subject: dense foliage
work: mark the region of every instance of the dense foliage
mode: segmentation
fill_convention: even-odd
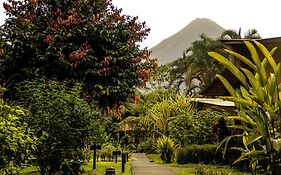
[[[226,119],[240,121],[238,122],[234,122],[230,127],[241,129],[241,131],[234,135],[230,136],[224,140],[226,147],[230,139],[237,137],[241,139],[243,145],[236,149],[241,150],[241,155],[235,162],[242,161],[246,159],[250,160],[251,166],[254,173],[274,174],[280,174],[281,157],[280,153],[281,147],[281,141],[280,137],[281,129],[281,120],[280,116],[281,110],[281,100],[280,91],[281,83],[280,79],[281,69],[281,63],[279,63],[272,57],[276,49],[275,47],[269,52],[266,47],[257,41],[250,42],[245,40],[244,42],[251,56],[251,59],[245,57],[235,52],[228,50],[224,50],[232,55],[248,66],[248,68],[236,67],[222,55],[214,52],[210,52],[209,55],[223,64],[241,83],[240,89],[235,90],[226,78],[220,75],[217,76],[225,86],[231,95],[231,96],[222,98],[233,101],[238,108],[236,116],[227,117]]]
[[[173,98],[165,99],[158,103],[153,105],[148,111],[147,115],[147,119],[148,117],[147,123],[152,123],[154,128],[154,133],[158,135],[169,135],[169,124],[172,120],[176,120],[177,117],[184,114],[192,112],[194,109],[192,105],[191,104],[190,98],[186,98],[182,96],[178,95],[177,97]]]
[[[22,108],[18,106],[9,106],[1,97],[0,102],[0,143],[1,141],[0,148],[0,174],[6,175],[13,174],[17,173],[17,170],[27,164],[32,157],[32,153],[35,149],[36,144],[38,141],[34,134],[35,134],[33,130],[29,128],[26,122],[27,115],[27,111]],[[3,90],[1,87],[1,91]]]
[[[222,115],[223,114],[210,110],[206,110],[196,111],[198,110],[190,111],[186,111],[184,110],[180,113],[176,114],[170,122],[169,125],[170,136],[175,139],[178,143],[182,145],[193,144],[209,144],[214,143],[218,140],[217,139],[216,133],[213,132],[214,126],[215,126]]]
[[[55,78],[60,81],[63,80],[73,80],[77,82],[81,82],[83,86],[84,98],[88,101],[94,100],[99,102],[100,106],[107,107],[123,102],[132,94],[135,86],[143,86],[151,75],[153,70],[157,65],[153,60],[149,59],[149,53],[147,49],[140,49],[137,43],[142,41],[147,35],[149,31],[145,23],[138,22],[137,18],[121,14],[121,10],[113,6],[110,0],[89,0],[85,1],[79,0],[67,0],[63,1],[57,0],[34,0],[30,1],[18,0],[7,0],[4,6],[8,17],[5,22],[0,31],[0,36],[3,41],[3,48],[4,56],[2,81],[5,83],[12,82],[19,82],[25,80],[29,80],[44,76],[51,79]]]
[[[41,174],[58,172],[57,171],[61,170],[61,164],[71,166],[73,162],[79,162],[84,160],[82,151],[86,146],[96,142],[102,143],[104,138],[102,125],[99,121],[100,116],[98,112],[84,100],[80,98],[81,89],[79,85],[72,87],[67,86],[67,83],[62,83],[54,81],[46,81],[42,79],[39,79],[35,81],[24,81],[17,86],[17,90],[15,94],[18,103],[30,109],[31,116],[27,121],[30,127],[36,131],[36,135],[41,138],[42,142],[37,144],[37,148],[35,153],[36,163],[40,168]]]
[[[178,149],[176,155],[177,153],[177,160],[176,158],[177,163],[181,164],[194,163],[202,163],[206,164],[213,163],[220,164],[224,162],[225,163],[229,163],[224,160],[223,160],[221,151],[217,151],[217,146],[219,145],[211,144],[207,144],[203,145],[187,145]]]

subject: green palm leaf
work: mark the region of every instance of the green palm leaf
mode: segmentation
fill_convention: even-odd
[[[253,100],[239,98],[235,97],[229,97],[231,96],[225,97],[226,96],[221,96],[218,98],[225,100],[227,100],[235,102],[237,104],[244,105],[256,108],[258,107],[258,104],[252,101]]]
[[[254,41],[257,46],[258,46],[260,50],[264,55],[267,59],[268,61],[275,73],[277,72],[277,66],[275,61],[270,53],[265,46],[260,43],[256,41]]]
[[[239,53],[226,49],[224,49],[224,51],[234,56],[240,60],[247,65],[256,72],[257,72],[257,67],[247,58],[242,55],[239,54]]]
[[[223,84],[230,94],[232,96],[236,97],[236,93],[234,89],[228,81],[227,79],[226,79],[222,76],[218,74],[215,76],[220,79],[219,80],[223,83]]]
[[[220,54],[215,52],[208,52],[209,55],[218,61],[226,67],[230,72],[236,76],[245,87],[248,87],[248,85],[245,77],[242,72],[238,70],[238,68],[233,65],[230,61]]]
[[[246,69],[242,68],[241,68],[242,70],[248,78],[248,79],[250,83],[253,87],[255,91],[257,94],[258,98],[262,101],[264,101],[264,93],[262,87],[262,85],[260,83],[250,71]]]

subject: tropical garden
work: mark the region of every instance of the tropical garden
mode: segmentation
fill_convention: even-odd
[[[249,52],[249,58],[227,48],[219,39],[242,39],[240,32],[227,30],[217,39],[213,39],[203,34],[184,51],[182,57],[169,64],[158,67],[156,59],[151,59],[147,48],[140,48],[139,43],[148,36],[149,28],[135,17],[123,15],[121,10],[114,6],[110,0],[32,0],[28,1],[18,0],[7,0],[4,4],[7,17],[0,29],[0,141],[0,174],[6,175],[13,174],[60,174],[73,175],[87,173],[89,164],[93,163],[91,145],[101,144],[101,150],[98,150],[98,160],[102,162],[110,162],[114,159],[112,152],[118,150],[129,152],[145,152],[151,160],[173,167],[181,167],[176,170],[176,174],[280,174],[281,126],[280,114],[281,100],[280,63],[274,59],[275,48],[269,50],[259,42],[248,40],[244,42]],[[230,96],[218,97],[235,103],[236,115],[231,115],[225,111],[201,108],[193,100],[211,83],[218,78],[228,91]],[[224,75],[224,71],[230,71],[240,82],[240,88],[234,88]],[[255,39],[260,37],[257,31],[253,29],[246,32],[244,39]],[[228,58],[230,54],[247,66],[241,68],[235,67]],[[36,171],[30,172],[26,170],[30,168]]]

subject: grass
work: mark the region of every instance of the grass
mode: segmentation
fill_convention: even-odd
[[[225,175],[250,175],[250,173],[239,172],[239,171],[226,166],[211,165],[197,164],[183,164],[183,165],[175,163],[176,162],[164,164],[160,158],[161,157],[157,154],[147,154],[147,157],[152,161],[162,164],[171,168],[176,174],[181,175],[196,175],[196,171],[198,172],[202,172],[202,171],[208,174]]]
[[[81,175],[104,175],[106,170],[108,167],[112,167],[115,168],[116,175],[131,175],[131,161],[129,160],[125,165],[125,171],[126,172],[122,173],[122,164],[120,159],[118,162],[119,163],[111,162],[106,162],[98,161],[96,164],[96,170],[93,170],[93,161],[91,160],[86,164],[82,165],[82,169],[86,170],[84,171],[86,172]],[[38,175],[40,174],[37,168],[38,167],[32,166],[31,167],[23,168],[25,169],[21,170],[19,174],[22,175]]]
[[[93,168],[92,163],[93,165],[92,159],[89,163],[81,167],[86,171],[83,175],[95,175],[93,174],[100,175],[104,175],[107,168],[109,167],[113,167],[115,169],[116,175],[131,175],[131,161],[129,160],[130,161],[125,164],[125,171],[126,172],[122,173],[122,164],[120,159],[117,163],[113,162],[97,162],[96,167],[98,169],[94,170],[91,168]]]

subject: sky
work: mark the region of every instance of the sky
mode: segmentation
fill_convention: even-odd
[[[278,13],[281,12],[281,1],[277,0],[234,0],[230,1],[226,0],[112,0],[114,5],[123,9],[123,14],[135,16],[138,16],[140,22],[146,21],[147,26],[152,30],[145,41],[141,43],[141,46],[151,48],[163,40],[174,34],[183,28],[194,19],[199,18],[208,18],[214,21],[225,29],[233,29],[238,31],[241,26],[242,35],[246,30],[256,28],[263,38],[277,37],[281,37],[281,15]],[[0,24],[3,24],[5,16],[2,4],[0,10]],[[0,0],[1,4],[5,0]]]

